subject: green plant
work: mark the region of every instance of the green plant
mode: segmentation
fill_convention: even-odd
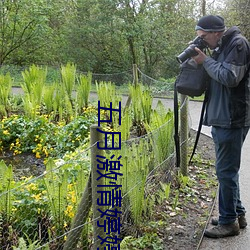
[[[186,188],[187,186],[190,187],[192,186],[192,182],[189,176],[184,176],[183,174],[179,173],[178,174],[178,180],[180,187],[182,190]]]
[[[174,124],[173,119],[173,112],[169,110],[170,111],[166,111],[166,110],[162,103],[159,101],[155,110],[152,111],[150,124],[146,122],[145,127],[148,133],[152,133],[149,136],[152,141],[151,144],[153,147],[155,158],[155,160],[159,163],[160,163],[167,159],[173,150],[174,146],[173,135]]]
[[[43,95],[43,91],[46,80],[47,70],[47,68],[44,69],[40,67],[33,65],[29,68],[29,69],[22,72],[23,79],[24,81],[21,85],[21,86],[24,91],[24,95],[23,99],[24,105],[24,110],[26,114],[30,117],[34,118],[37,114],[37,111],[39,114]]]
[[[78,80],[79,84],[77,88],[77,92],[76,101],[79,112],[84,108],[88,108],[89,96],[91,88],[92,79],[92,75],[89,71],[87,75],[80,75],[80,76]]]
[[[53,217],[57,223],[57,226],[61,227],[63,222],[64,212],[66,210],[67,194],[67,189],[68,185],[67,184],[68,180],[67,175],[63,173],[59,170],[60,171],[56,170],[56,166],[53,160],[51,159],[50,158],[46,165],[46,171],[47,173],[45,178],[44,179],[44,185],[45,185],[48,196],[50,209],[53,216]]]
[[[120,132],[121,134],[121,140],[123,141],[127,141],[130,137],[130,130],[132,126],[132,121],[131,116],[128,110],[126,109],[123,115],[122,116],[121,121],[121,125],[117,127],[113,128],[116,130]]]
[[[142,219],[142,214],[145,209],[146,211],[145,204],[145,191],[146,179],[148,175],[148,167],[151,157],[148,146],[148,141],[141,139],[142,140],[132,142],[131,145],[126,145],[125,142],[122,146],[121,155],[125,158],[121,160],[123,165],[120,172],[124,175],[120,179],[122,187],[122,192],[127,197],[123,200],[126,200],[124,205],[131,211],[135,224],[139,225]]]
[[[10,95],[11,91],[12,84],[12,80],[9,73],[5,74],[7,75],[0,75],[0,116],[7,116],[9,109],[9,101],[8,99]]]
[[[129,236],[124,238],[120,245],[121,249],[122,250],[131,250],[142,249],[163,250],[163,243],[162,241],[156,233],[145,233],[142,237],[136,238]]]
[[[14,199],[12,191],[11,190],[14,186],[14,179],[12,167],[11,165],[7,166],[6,165],[2,159],[0,162],[0,212],[3,216],[4,214],[5,220],[8,224],[9,222],[12,214],[13,200]]]
[[[160,182],[161,189],[159,190],[159,194],[162,202],[164,199],[168,200],[170,195],[171,189],[171,183],[166,183],[168,184]]]
[[[139,84],[135,85],[129,85],[129,92],[131,97],[132,105],[132,109],[134,117],[134,123],[138,125],[137,126],[143,122],[147,123],[151,123],[150,122],[152,107],[152,97],[151,92],[147,89],[143,90],[143,85]]]
[[[110,108],[112,102],[112,109],[119,109],[119,102],[121,102],[121,96],[117,94],[116,90],[116,86],[110,82],[99,82],[101,83],[96,83],[96,87],[98,96],[98,100],[100,101],[100,105],[101,107]],[[112,112],[112,114],[110,113],[109,109],[108,111],[104,111],[102,115],[105,117],[105,120],[110,120],[111,116],[112,115],[112,121],[110,122],[110,126],[113,128],[117,128],[119,123],[119,112]]]
[[[49,212],[47,192],[46,191],[41,178],[36,179],[31,176],[29,177],[22,177],[20,181],[17,183],[18,187],[12,191],[15,196],[15,200],[13,203],[13,226],[18,232],[22,228],[22,232],[19,232],[19,236],[35,241],[40,234],[39,239],[45,240],[44,235],[48,234],[47,233],[47,228],[43,230],[39,230],[39,228],[44,228],[45,220],[48,225],[49,217]],[[26,237],[28,234],[28,238]]]
[[[65,90],[68,97],[72,104],[72,92],[74,88],[76,79],[76,65],[69,63],[67,63],[66,66],[61,66],[61,71],[62,85]]]
[[[18,246],[13,246],[13,250],[35,250],[39,248],[40,246],[40,242],[37,240],[33,242],[29,237],[28,235],[25,235],[26,240],[22,237],[21,236],[18,240]],[[49,246],[47,245],[48,246],[43,246],[42,250],[49,250]]]
[[[10,150],[16,155],[25,152],[33,152],[37,157],[37,158],[62,155],[68,151],[73,151],[80,145],[88,142],[90,126],[97,122],[97,110],[90,106],[84,110],[83,114],[67,124],[65,122],[55,123],[51,121],[51,117],[46,115],[38,116],[34,119],[29,118],[25,116],[19,116],[15,115],[5,118],[0,121],[0,149],[2,152]]]
[[[53,85],[47,86],[46,87],[44,90],[44,93],[43,100],[46,110],[46,114],[50,114],[53,110],[53,106],[54,100],[55,89],[56,85],[54,83]]]
[[[178,206],[179,202],[179,197],[180,193],[179,190],[175,190],[175,196],[172,204],[172,208],[175,210]]]

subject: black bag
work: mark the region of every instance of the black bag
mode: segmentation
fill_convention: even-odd
[[[204,68],[203,65],[199,65],[191,58],[181,64],[180,69],[181,67],[180,73],[177,78],[175,83],[177,92],[186,95],[193,97],[196,96],[201,96],[205,91],[207,87],[207,82],[209,78],[207,73]]]

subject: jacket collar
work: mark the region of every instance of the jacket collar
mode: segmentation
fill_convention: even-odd
[[[230,42],[232,38],[233,37],[237,35],[242,33],[241,32],[240,29],[236,26],[234,26],[225,31],[224,35],[222,37],[220,42],[219,40],[219,44],[218,47],[214,49],[213,54],[213,58],[217,58],[218,56],[221,52],[223,48],[224,47],[228,44],[229,40]]]

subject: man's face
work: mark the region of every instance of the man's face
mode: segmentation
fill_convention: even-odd
[[[222,32],[208,32],[201,30],[197,30],[196,32],[198,36],[202,38],[207,43],[209,48],[211,49],[215,49],[218,45],[219,40],[220,40],[221,35],[220,33]]]

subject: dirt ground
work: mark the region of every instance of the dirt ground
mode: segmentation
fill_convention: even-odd
[[[169,250],[194,250],[199,248],[205,228],[211,212],[213,208],[217,191],[217,182],[214,165],[215,156],[214,151],[214,145],[212,139],[205,135],[201,134],[197,148],[197,153],[194,158],[194,162],[189,166],[189,172],[188,174],[192,182],[180,191],[179,196],[179,203],[176,210],[173,210],[171,204],[168,204],[167,208],[168,220],[168,224],[167,228],[161,230],[162,235],[164,235],[163,241],[164,243],[164,249]],[[192,149],[195,132],[191,131],[191,141],[190,146]]]

